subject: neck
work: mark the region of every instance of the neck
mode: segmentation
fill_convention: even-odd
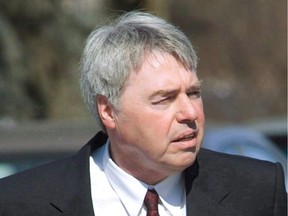
[[[113,153],[111,153],[110,156],[114,163],[130,175],[143,182],[149,185],[154,185],[160,182],[168,176],[168,174],[161,172],[158,170],[156,170],[148,168],[150,166],[143,166],[139,165],[139,160],[141,160],[137,157],[133,157],[137,160],[129,160],[126,158],[121,158],[113,156]]]
[[[137,154],[137,152],[129,152],[126,150],[124,150],[124,154],[122,154],[123,148],[120,149],[112,147],[110,143],[110,150],[109,148],[110,157],[116,165],[126,172],[127,173],[137,179],[149,185],[154,185],[160,182],[167,177],[174,173],[165,172],[164,169],[158,168],[155,167],[155,165],[148,161],[142,158],[141,155]],[[144,164],[143,161],[147,161]]]

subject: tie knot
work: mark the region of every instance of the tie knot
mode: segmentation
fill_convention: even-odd
[[[159,215],[158,212],[158,203],[159,197],[157,192],[153,189],[149,189],[146,194],[144,199],[144,203],[147,209],[147,216],[155,216]]]

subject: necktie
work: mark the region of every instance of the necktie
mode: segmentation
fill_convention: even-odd
[[[149,189],[146,194],[145,198],[144,199],[144,203],[147,209],[147,216],[159,216],[158,209],[158,203],[159,197],[157,193],[154,189]]]

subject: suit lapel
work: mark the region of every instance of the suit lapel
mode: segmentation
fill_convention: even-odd
[[[203,153],[205,159],[205,150],[201,150],[201,153],[193,165],[185,170],[185,178],[187,210],[187,216],[204,216],[219,215],[223,216],[228,215],[225,208],[221,204],[229,196],[230,192],[226,190],[225,184],[219,184],[217,176],[212,175],[215,174],[210,171],[210,164],[209,160],[203,159]]]
[[[193,188],[190,193],[187,197],[187,215],[190,216],[204,216],[219,215],[224,216],[228,215],[225,208],[224,208],[220,205],[219,200],[221,203],[221,199],[218,199],[210,196],[205,192],[198,189],[200,188]],[[230,193],[226,194],[228,196],[229,194]],[[225,198],[225,195],[222,197]]]
[[[65,175],[62,179],[57,181],[62,181],[62,183],[58,183],[60,186],[57,193],[51,202],[51,205],[64,215],[82,215],[93,216],[93,209],[90,188],[89,162],[89,158],[90,146],[86,145],[74,156],[69,160],[71,160],[68,167],[67,165],[63,171]]]
[[[94,137],[74,156],[69,160],[68,165],[63,168],[63,172],[66,175],[61,179],[56,179],[63,182],[58,185],[62,185],[59,188],[59,193],[55,194],[55,196],[51,203],[52,206],[64,215],[77,215],[94,216],[93,206],[92,202],[91,191],[90,177],[89,166],[89,158],[92,151],[105,143],[108,137],[102,133],[99,133]]]

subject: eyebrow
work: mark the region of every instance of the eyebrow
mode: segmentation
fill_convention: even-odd
[[[177,94],[180,90],[178,89],[168,89],[166,90],[159,90],[157,91],[152,93],[149,97],[149,98],[151,101],[154,97],[159,96],[165,97]]]
[[[190,86],[187,90],[188,91],[195,90],[196,89],[200,89],[202,85],[202,81],[200,81]]]

